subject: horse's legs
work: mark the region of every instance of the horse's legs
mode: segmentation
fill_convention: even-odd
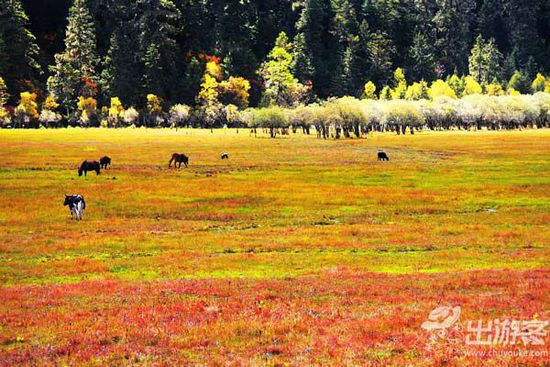
[[[173,157],[172,157],[169,162],[169,164],[168,168],[170,169],[173,161]]]
[[[85,178],[87,175],[87,171],[85,168],[84,172]]]

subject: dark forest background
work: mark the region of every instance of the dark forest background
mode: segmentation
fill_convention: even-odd
[[[498,79],[505,83],[515,70],[522,70],[531,80],[536,73],[550,71],[550,2],[546,0],[312,0],[300,1],[278,0],[89,0],[88,6],[93,17],[97,39],[97,53],[102,60],[108,55],[114,32],[123,33],[125,45],[117,45],[140,58],[145,52],[140,44],[143,37],[141,23],[146,22],[149,15],[157,19],[159,36],[174,40],[169,66],[163,67],[164,83],[174,83],[174,88],[165,88],[158,93],[165,99],[192,104],[199,90],[207,55],[219,57],[225,74],[246,77],[251,83],[250,105],[259,103],[261,84],[257,71],[271,49],[279,33],[284,30],[294,43],[295,61],[294,72],[300,81],[312,80],[315,94],[323,98],[347,94],[360,95],[364,82],[371,80],[378,86],[389,83],[396,67],[403,68],[409,81],[442,78],[454,73],[468,74],[468,58],[476,37],[480,34],[486,39],[493,39],[502,56]],[[39,61],[43,71],[38,80],[44,86],[49,75],[48,66],[54,64],[54,55],[63,50],[70,0],[23,0],[23,6],[30,19],[29,28],[36,37],[39,48]],[[135,87],[141,84],[139,69],[145,60],[125,65],[136,76]],[[177,19],[158,12],[166,7],[168,2],[180,11]]]

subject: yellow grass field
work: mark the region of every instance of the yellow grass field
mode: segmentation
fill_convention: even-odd
[[[550,320],[549,304],[550,224],[550,129],[503,132],[421,132],[409,137],[375,133],[366,139],[324,140],[300,134],[271,139],[266,135],[250,136],[248,130],[63,129],[59,130],[0,130],[0,366],[168,366],[172,365],[267,366],[541,366],[549,364],[548,346],[523,345],[523,349],[538,352],[530,356],[467,356],[473,346],[443,340],[430,344],[428,332],[420,327],[434,308],[444,305],[462,306],[461,320],[495,319]],[[63,206],[64,194],[83,194],[87,203],[83,222],[71,221],[68,208]],[[99,160],[104,154],[114,159],[111,169],[78,178],[77,167],[85,159]],[[190,156],[189,169],[168,170],[168,160],[175,151]],[[391,161],[377,162],[377,149],[384,149]],[[519,346],[495,345],[492,350],[516,350]],[[230,153],[230,160],[220,160],[221,152]]]

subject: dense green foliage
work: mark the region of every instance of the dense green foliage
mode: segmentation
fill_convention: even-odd
[[[203,127],[240,126],[269,129],[272,136],[301,128],[306,134],[313,125],[322,137],[358,137],[373,130],[388,129],[403,133],[420,128],[480,127],[501,128],[548,125],[550,39],[547,24],[550,19],[550,9],[540,0],[495,2],[491,0],[424,0],[420,1],[346,0],[261,1],[249,0],[77,0],[53,2],[9,0],[0,4],[0,121],[2,126],[19,127],[58,126],[199,126]]]
[[[492,83],[494,78],[504,85],[518,69],[530,84],[539,71],[547,74],[550,69],[550,8],[546,0],[470,0],[456,1],[442,0],[402,1],[363,0],[244,0],[96,0],[92,1],[50,0],[23,0],[11,0],[2,2],[0,22],[0,50],[10,49],[0,53],[0,75],[5,79],[14,105],[18,100],[19,93],[27,89],[37,92],[40,101],[43,97],[47,78],[63,68],[70,75],[71,61],[62,58],[54,59],[54,55],[66,55],[71,29],[66,27],[70,7],[79,4],[88,8],[94,29],[87,28],[91,37],[86,43],[94,43],[100,60],[95,71],[100,83],[98,98],[101,104],[107,104],[110,97],[119,96],[123,102],[143,107],[146,94],[152,93],[173,104],[180,102],[193,104],[199,91],[205,63],[216,57],[228,75],[243,77],[251,82],[250,103],[254,106],[260,103],[263,90],[262,79],[258,72],[281,32],[285,32],[293,46],[292,73],[299,83],[306,85],[310,82],[315,96],[322,98],[347,95],[361,97],[365,83],[370,80],[381,90],[392,81],[392,72],[398,67],[403,68],[410,84],[416,81],[442,79],[454,73],[461,75],[471,73],[478,82]],[[39,73],[52,65],[58,65],[48,73]]]

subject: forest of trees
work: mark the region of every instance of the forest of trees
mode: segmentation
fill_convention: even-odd
[[[0,0],[0,123],[16,126],[65,123],[85,126],[142,124],[155,126],[193,119],[208,127],[225,125],[244,118],[240,112],[251,106],[294,108],[346,96],[366,99],[399,100],[431,99],[439,94],[456,99],[473,93],[492,96],[550,92],[550,79],[545,77],[550,69],[550,4],[543,0],[159,0]]]

